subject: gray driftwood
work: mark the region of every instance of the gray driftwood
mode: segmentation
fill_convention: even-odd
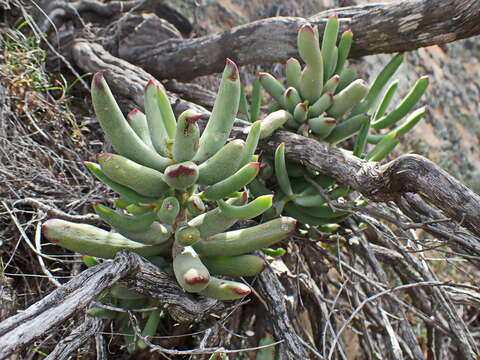
[[[128,285],[130,289],[149,296],[170,305],[169,312],[180,321],[192,322],[205,317],[209,314],[223,310],[223,305],[215,300],[205,298],[197,299],[185,293],[171,277],[161,272],[153,265],[136,254],[122,251],[111,261],[100,264],[84,271],[65,284],[25,310],[7,319],[0,323],[0,359],[4,359],[16,351],[30,344],[67,320],[87,307],[98,294],[123,278]],[[84,342],[78,339],[74,342],[60,343],[58,349],[54,353],[62,354],[66,349],[73,351]],[[97,323],[93,321],[92,326],[98,327]],[[85,327],[85,332],[91,327]]]
[[[161,24],[155,25],[156,31],[152,31],[152,25],[131,27],[130,21],[121,21],[115,25],[114,34],[102,34],[102,43],[107,43],[121,57],[141,67],[159,79],[176,79],[184,81],[203,75],[220,72],[224,66],[225,58],[230,58],[240,65],[273,63],[286,61],[290,56],[298,56],[296,49],[296,38],[299,27],[307,23],[318,25],[321,35],[328,15],[337,14],[341,21],[342,31],[351,28],[354,33],[355,39],[351,52],[351,57],[359,57],[372,54],[401,52],[427,46],[447,43],[480,34],[480,3],[475,0],[411,0],[379,4],[372,4],[341,8],[319,13],[309,18],[293,17],[276,17],[259,20],[211,35],[190,39],[182,39]],[[68,3],[57,1],[47,5],[45,11],[51,18],[43,20],[42,30],[47,31],[53,22],[59,25],[84,13],[93,16],[101,24],[108,19],[143,6],[152,9],[151,1],[135,1],[101,4],[94,1],[80,1]],[[158,40],[159,33],[163,39],[166,34],[171,34],[171,39],[162,41]],[[138,40],[129,41],[130,37]]]
[[[292,56],[298,56],[296,50],[296,40],[298,28],[307,23],[317,24],[322,35],[327,15],[335,13],[340,17],[343,31],[350,27],[354,33],[355,39],[350,56],[357,57],[373,54],[399,52],[411,50],[422,47],[449,42],[480,34],[480,3],[475,0],[413,0],[381,4],[376,4],[342,8],[318,14],[310,18],[279,17],[264,19],[234,28],[220,33],[187,40],[172,39],[154,46],[144,47],[136,47],[134,51],[123,54],[125,59],[140,66],[153,75],[161,79],[174,78],[186,80],[202,75],[219,72],[223,69],[225,58],[231,58],[239,65],[272,63],[285,61]]]

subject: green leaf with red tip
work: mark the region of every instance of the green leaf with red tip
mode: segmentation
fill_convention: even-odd
[[[207,287],[203,290],[199,292],[199,294],[205,296],[219,300],[226,301],[230,301],[240,299],[250,294],[251,290],[248,286],[242,283],[211,277]]]
[[[227,140],[233,127],[233,124],[238,111],[240,96],[240,81],[237,67],[233,61],[227,58],[227,63],[223,75],[211,115],[206,127],[200,139],[199,149],[194,158],[195,161],[202,162],[213,156],[223,146]]]
[[[343,33],[340,40],[338,47],[338,55],[337,64],[334,73],[337,74],[341,74],[344,66],[348,57],[353,40],[353,32],[349,29]]]
[[[173,161],[158,154],[146,145],[132,129],[123,115],[110,90],[103,76],[103,71],[95,74],[93,78],[91,92],[94,109],[101,126],[114,149],[120,154],[142,165],[162,171]]]
[[[261,248],[268,247],[284,239],[292,233],[296,227],[296,220],[288,217],[281,217],[261,224],[243,229],[235,230],[215,235],[202,239],[193,245],[196,251],[202,256],[231,256],[244,254]]]
[[[339,84],[340,80],[340,76],[338,74],[334,74],[325,84],[323,90],[325,92],[329,92],[334,93],[336,89]]]
[[[197,293],[206,288],[210,280],[210,275],[207,268],[203,264],[195,251],[191,246],[187,246],[173,259],[173,270],[178,283],[187,292]]]
[[[307,24],[302,26],[299,31],[297,37],[297,48],[301,58],[306,64],[311,65],[320,65],[319,69],[321,70],[321,74],[319,74],[323,85],[323,61],[319,43],[318,28]]]
[[[175,189],[184,190],[191,186],[195,184],[199,176],[199,171],[197,165],[191,161],[188,161],[173,165],[166,168],[164,174],[164,181],[171,187]]]
[[[203,115],[201,115],[190,109],[188,109],[182,113],[179,117],[177,125],[175,139],[173,147],[173,159],[177,162],[189,161],[193,159],[198,150],[199,146],[200,131],[196,121]]]
[[[172,244],[167,242],[159,245],[145,245],[128,239],[120,234],[106,231],[87,224],[79,224],[57,219],[50,219],[43,224],[42,229],[43,236],[51,242],[70,250],[76,252],[92,256],[104,258],[113,258],[118,251],[127,250],[137,253],[143,256],[166,255],[170,250]]]
[[[302,102],[300,95],[297,90],[293,87],[288,87],[290,88],[287,88],[284,94],[284,99],[287,111],[288,110],[292,115],[296,106],[296,105]]]
[[[296,59],[292,57],[287,60],[286,65],[286,71],[287,83],[289,87],[293,87],[297,89],[301,89],[300,88],[301,70],[302,71],[300,63],[297,59]]]

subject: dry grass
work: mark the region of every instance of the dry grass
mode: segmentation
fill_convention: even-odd
[[[50,291],[56,284],[50,274],[54,272],[58,281],[64,281],[79,271],[79,267],[70,263],[65,267],[63,253],[56,254],[50,259],[43,259],[31,249],[39,239],[36,232],[39,221],[45,219],[48,213],[55,212],[60,216],[67,217],[88,212],[90,201],[105,196],[105,189],[94,182],[81,162],[93,158],[91,147],[101,144],[90,140],[88,130],[76,121],[89,116],[76,116],[69,108],[74,105],[71,101],[69,83],[62,79],[55,79],[45,71],[47,53],[39,46],[40,39],[32,33],[27,23],[0,24],[0,98],[0,237],[1,249],[0,298],[3,306],[0,312],[1,320],[18,308],[23,309]],[[63,329],[45,340],[43,346],[53,345],[62,337]],[[37,250],[49,252],[44,250],[37,246]]]

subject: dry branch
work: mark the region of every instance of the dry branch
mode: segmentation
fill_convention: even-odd
[[[287,246],[291,248],[283,261],[293,269],[291,276],[281,276],[270,269],[259,276],[259,293],[268,309],[276,339],[282,341],[281,349],[283,358],[314,355],[320,358],[347,358],[350,339],[341,337],[342,329],[352,328],[352,341],[361,343],[365,354],[404,358],[424,359],[419,330],[411,321],[412,314],[422,321],[427,331],[429,351],[428,358],[444,358],[453,348],[465,359],[474,359],[479,335],[469,332],[472,328],[457,311],[458,306],[477,308],[480,296],[477,288],[440,282],[424,256],[424,243],[415,238],[411,229],[423,229],[448,242],[462,257],[478,268],[480,254],[479,229],[480,197],[424,157],[412,155],[403,156],[385,165],[364,161],[340,150],[294,134],[278,131],[273,137],[259,144],[262,151],[270,156],[279,143],[286,142],[288,158],[314,168],[374,200],[385,203],[394,200],[404,212],[382,217],[397,226],[395,231],[365,212],[354,212],[356,219],[368,224],[374,234],[358,231],[355,221],[350,221],[340,233],[346,240],[337,244],[335,255],[318,245],[317,240],[329,245],[328,239],[294,238]],[[86,307],[100,291],[119,281],[131,289],[168,304],[168,311],[175,321],[193,322],[209,314],[222,312],[226,307],[214,300],[186,295],[172,279],[136,255],[122,252],[113,260],[87,270],[22,313],[0,323],[0,358],[35,340]],[[416,1],[350,8],[339,10],[344,26],[351,25],[357,36],[356,56],[375,52],[394,51],[450,41],[480,32],[478,21],[480,3],[473,1]],[[294,52],[297,26],[307,20],[299,18],[264,19],[224,33],[189,41],[171,41],[145,52],[150,55],[159,48],[165,51],[165,69],[152,67],[156,74],[166,78],[162,71],[182,71],[187,78],[220,70],[227,55],[243,64],[284,60]],[[73,59],[85,71],[107,70],[107,78],[114,93],[139,106],[143,104],[143,84],[152,77],[148,72],[108,53],[101,45],[78,40],[73,47]],[[151,350],[173,355],[195,353],[152,345]],[[78,346],[84,337],[75,343],[62,342],[52,354],[65,352]],[[177,112],[194,105],[171,96],[170,100]],[[237,121],[232,137],[244,137],[245,122]],[[327,12],[308,20],[322,25]],[[311,323],[307,333],[304,318],[305,308]],[[197,58],[189,53],[203,46]],[[76,329],[90,328],[91,320]],[[439,36],[445,29],[448,25],[448,36]],[[30,206],[42,206],[28,200]],[[393,21],[392,16],[404,16]],[[263,41],[273,44],[271,49]],[[97,335],[99,349],[102,342]],[[191,59],[198,61],[192,67]]]
[[[44,360],[67,360],[73,352],[80,348],[83,344],[94,338],[97,333],[101,332],[104,325],[103,320],[99,318],[87,317],[84,322],[72,331],[68,336],[61,340],[55,348]]]
[[[158,43],[157,34],[147,27],[129,30],[141,33],[142,44],[120,49],[121,57],[141,67],[159,79],[170,79],[189,80],[198,76],[219,72],[223,69],[225,57],[232,58],[238,65],[261,64],[283,62],[292,56],[297,56],[296,47],[297,29],[305,23],[317,24],[322,34],[328,16],[335,13],[340,17],[342,29],[351,28],[355,35],[351,56],[356,57],[381,53],[392,53],[412,50],[422,47],[447,43],[480,34],[480,3],[475,0],[412,0],[381,4],[372,4],[334,9],[319,13],[309,18],[293,17],[276,17],[259,20],[218,33],[197,38],[185,40],[174,38]],[[102,4],[92,1],[80,1],[69,3],[58,1],[52,3],[44,11],[51,16],[47,19],[42,19],[44,32],[53,23],[73,20],[83,13],[94,14],[100,24],[105,21],[105,13],[109,17],[121,14],[149,2],[144,1],[116,2]],[[102,35],[102,41],[110,43],[115,48],[122,39],[117,28],[116,35],[110,36]]]
[[[309,166],[317,170],[322,174],[333,177],[341,183],[347,185],[373,200],[384,202],[397,199],[401,194],[409,192],[418,194],[442,211],[446,217],[453,219],[476,235],[480,235],[480,196],[475,193],[431,161],[419,155],[404,155],[386,164],[365,161],[337,148],[324,145],[314,140],[288,132],[278,131],[270,138],[259,146],[272,154],[281,142],[285,142],[287,158]]]
[[[186,294],[172,278],[161,272],[154,266],[136,254],[123,251],[118,253],[113,261],[103,263],[86,270],[24,311],[7,319],[0,324],[0,359],[3,359],[51,331],[62,324],[76,313],[86,308],[99,293],[108,288],[124,277],[131,289],[159,300],[170,306],[168,310],[179,320],[191,322],[202,318],[213,312],[223,310],[223,305],[212,299],[196,299],[192,296]]]
[[[231,58],[239,65],[273,63],[286,61],[290,56],[297,56],[296,41],[298,28],[308,22],[318,25],[322,35],[327,15],[337,13],[340,17],[343,29],[351,28],[355,35],[351,56],[356,57],[373,54],[399,52],[411,50],[421,47],[450,42],[480,34],[480,3],[476,0],[415,0],[342,8],[318,14],[308,19],[296,17],[277,17],[260,20],[219,33],[189,40],[169,40],[152,47],[138,47],[129,54],[124,54],[125,59],[138,65],[159,79],[176,78],[182,80],[187,80],[199,76],[222,71],[225,57]]]

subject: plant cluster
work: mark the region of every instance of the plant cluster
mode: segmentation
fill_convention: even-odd
[[[90,225],[73,223],[58,219],[48,220],[43,226],[44,235],[51,241],[71,250],[96,257],[111,258],[121,249],[128,249],[147,257],[164,256],[172,259],[173,272],[178,282],[185,291],[204,295],[223,300],[233,300],[249,294],[251,290],[245,284],[220,279],[210,275],[247,276],[258,274],[264,267],[263,259],[249,253],[256,249],[267,247],[283,239],[295,229],[296,219],[283,217],[258,225],[230,231],[226,231],[239,221],[254,218],[272,206],[272,195],[259,196],[251,201],[244,187],[255,178],[259,170],[258,156],[254,155],[260,132],[260,123],[255,123],[245,142],[239,139],[227,142],[238,109],[240,82],[236,65],[228,59],[218,95],[208,123],[201,137],[197,121],[202,116],[189,109],[176,120],[166,95],[153,80],[145,87],[145,115],[135,108],[125,119],[110,91],[102,73],[95,74],[92,84],[92,98],[96,114],[102,127],[117,153],[102,153],[97,156],[98,163],[85,163],[91,172],[120,195],[115,204],[120,212],[97,203],[94,207],[98,215],[115,230],[111,232]]]
[[[401,138],[421,120],[427,111],[425,106],[411,112],[428,87],[428,76],[421,77],[391,111],[388,111],[399,84],[398,80],[390,81],[403,60],[403,54],[396,55],[379,74],[370,87],[364,80],[358,78],[355,66],[349,66],[347,61],[353,38],[352,30],[344,31],[337,44],[339,29],[339,20],[335,15],[327,20],[323,40],[319,40],[318,28],[306,24],[299,29],[297,40],[298,52],[305,65],[293,57],[285,63],[286,86],[269,73],[264,72],[258,73],[258,81],[274,101],[270,112],[263,121],[273,128],[282,127],[333,146],[346,145],[355,156],[372,161],[382,161],[399,143]],[[269,182],[275,190],[276,214],[284,213],[297,219],[302,223],[322,227],[327,231],[337,228],[326,224],[336,223],[345,218],[347,212],[332,210],[327,199],[341,199],[350,193],[349,189],[336,183],[333,179],[286,160],[284,145],[279,145],[272,162],[263,158],[262,173],[249,186],[256,195],[273,193],[268,187]],[[305,175],[310,176],[315,184],[305,180]],[[347,142],[355,137],[353,144]],[[372,144],[371,149],[367,150],[368,144]],[[396,126],[405,117],[405,121]],[[319,187],[325,190],[319,193]]]
[[[268,73],[263,72],[258,75],[252,102],[252,113],[248,120],[256,120],[260,101],[260,84],[275,101],[265,119],[253,123],[245,140],[236,139],[227,141],[239,109],[245,109],[246,105],[236,65],[228,58],[214,107],[202,135],[197,122],[203,115],[187,109],[176,120],[166,94],[153,79],[146,85],[144,113],[134,108],[125,119],[101,72],[94,75],[91,90],[94,109],[101,126],[116,152],[98,154],[97,163],[85,162],[92,173],[120,196],[114,202],[116,210],[98,203],[94,205],[95,212],[111,227],[110,231],[86,224],[79,224],[57,219],[48,220],[43,226],[43,233],[49,240],[65,248],[88,255],[84,259],[88,267],[97,264],[96,258],[112,258],[118,251],[126,249],[144,256],[164,271],[172,273],[184,291],[222,300],[241,299],[252,291],[249,286],[222,277],[255,276],[265,268],[264,258],[251,253],[256,249],[266,248],[284,239],[295,230],[297,221],[308,227],[330,232],[338,229],[338,223],[350,214],[346,210],[331,209],[327,199],[349,200],[350,189],[321,174],[285,159],[285,144],[278,146],[273,161],[262,157],[262,167],[255,152],[259,140],[268,137],[278,128],[283,128],[334,146],[354,137],[352,153],[358,157],[373,161],[382,160],[399,142],[399,138],[409,131],[425,114],[425,106],[408,115],[425,91],[428,81],[426,77],[420,78],[407,95],[388,113],[399,81],[388,82],[402,62],[402,55],[395,56],[369,87],[363,80],[357,79],[355,67],[346,66],[353,35],[349,29],[343,33],[337,46],[339,26],[338,18],[330,17],[327,22],[323,40],[320,44],[317,27],[304,25],[298,32],[298,50],[304,66],[293,57],[286,62],[287,87]],[[102,294],[100,301],[125,308],[160,305],[154,301],[116,284],[107,294]],[[88,314],[118,319],[131,344],[133,331],[128,317],[102,308],[92,308]],[[153,335],[158,327],[162,312],[158,310],[144,313],[146,319],[143,335]],[[228,230],[240,221],[256,218],[264,214],[258,225]],[[279,255],[283,252],[264,249],[267,254]],[[400,125],[390,129],[407,115],[407,119]],[[145,347],[145,343],[137,342],[134,346]]]

